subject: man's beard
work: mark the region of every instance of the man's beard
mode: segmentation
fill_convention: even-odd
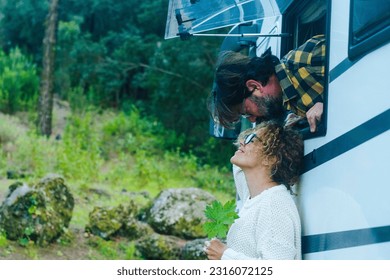
[[[264,97],[251,96],[250,98],[252,102],[254,102],[257,106],[259,115],[262,115],[259,117],[257,117],[256,122],[259,123],[263,121],[274,120],[280,121],[282,122],[284,120],[286,112],[284,107],[283,106],[283,101],[281,95],[280,97],[262,96]]]

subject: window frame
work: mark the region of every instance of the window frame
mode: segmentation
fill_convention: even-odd
[[[375,21],[371,26],[374,26],[374,28],[368,28],[363,35],[371,34],[366,37],[355,43],[355,30],[353,30],[353,19],[356,5],[355,7],[356,0],[350,0],[349,34],[348,43],[348,57],[350,60],[354,60],[358,59],[374,50],[383,45],[390,40],[390,25],[386,26],[386,23],[381,23],[375,32],[375,25],[379,21]]]
[[[330,30],[331,8],[331,0],[327,0],[326,6],[326,10],[324,32],[326,39],[326,55],[325,64],[324,87],[323,99],[324,103],[323,109],[323,113],[321,121],[317,128],[317,131],[313,133],[310,130],[309,126],[299,129],[302,135],[304,140],[321,137],[325,136],[327,132],[328,93],[329,73],[329,64],[330,42]],[[300,1],[295,1],[286,11],[283,15],[282,22],[282,32],[293,34],[288,38],[283,38],[281,44],[281,52],[280,57],[283,57],[290,50],[297,47],[303,42],[296,42],[297,35],[297,31],[299,28],[297,25],[297,20],[301,15],[304,8],[311,0],[302,0]]]

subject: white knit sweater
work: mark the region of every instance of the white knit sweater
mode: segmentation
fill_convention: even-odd
[[[249,192],[245,190],[246,182],[237,185],[237,190],[244,202],[242,207],[239,212],[239,217],[230,228],[227,237],[227,243],[228,249],[222,254],[222,260],[235,259],[301,259],[301,227],[299,215],[293,199],[290,193],[284,185],[279,185],[264,191],[250,200],[249,196]]]

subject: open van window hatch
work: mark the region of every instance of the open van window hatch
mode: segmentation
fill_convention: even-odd
[[[177,37],[178,35],[182,40],[186,40],[190,38],[191,36],[195,36],[202,37],[200,36],[207,37],[288,37],[292,36],[291,34],[287,33],[271,34],[257,33],[252,33],[232,34],[224,34],[196,33],[190,34],[187,30],[183,32],[177,33]]]

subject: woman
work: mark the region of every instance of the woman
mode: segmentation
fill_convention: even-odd
[[[224,259],[301,259],[301,228],[299,215],[292,196],[291,186],[297,182],[303,158],[303,142],[298,132],[290,128],[284,127],[280,124],[272,121],[263,123],[253,129],[242,132],[237,142],[238,149],[231,159],[231,163],[236,165],[243,170],[247,184],[243,186],[236,185],[239,194],[243,199],[244,203],[239,213],[239,217],[230,228],[227,237],[227,245],[216,239],[211,240],[205,250],[210,260]]]

